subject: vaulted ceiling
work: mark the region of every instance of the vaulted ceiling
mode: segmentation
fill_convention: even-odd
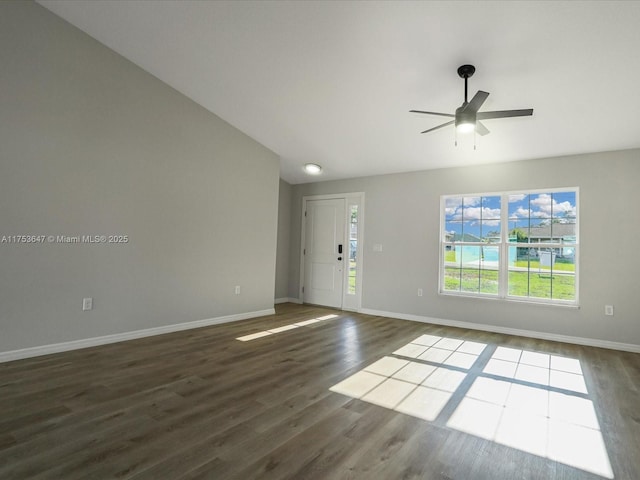
[[[38,2],[280,155],[282,179],[293,183],[545,157],[640,147],[640,88],[640,1],[501,2],[177,1],[43,0]],[[477,139],[477,150],[473,148],[473,134],[459,137],[455,148],[453,126],[422,135],[418,132],[442,123],[443,118],[408,113],[411,108],[452,113],[463,101],[464,83],[456,74],[457,66],[471,62],[478,69],[469,82],[469,97],[480,89],[491,93],[481,110],[535,108],[533,117],[485,121],[491,133]],[[308,161],[324,166],[321,177],[308,177],[301,168]]]

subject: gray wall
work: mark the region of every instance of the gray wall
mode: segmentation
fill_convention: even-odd
[[[276,260],[275,299],[283,299],[289,297],[288,291],[289,287],[289,270],[290,264],[289,259],[291,212],[291,206],[292,186],[280,178],[279,189],[278,216],[277,247]]]
[[[303,195],[324,194],[365,191],[363,308],[496,326],[640,345],[638,277],[639,266],[637,240],[640,236],[640,226],[635,208],[640,204],[640,149],[474,167],[446,169],[327,182],[294,186],[292,200],[290,297],[298,297],[300,240],[300,212]],[[439,195],[550,188],[580,187],[580,309],[535,305],[505,301],[438,296]],[[615,317],[604,316],[604,304],[615,305]],[[373,243],[383,244],[383,252],[372,252]],[[424,297],[417,297],[417,288],[424,288]]]
[[[128,244],[0,244],[0,352],[4,351],[273,308],[279,169],[279,157],[236,129],[38,5],[28,2],[0,2],[0,236],[21,234],[74,235],[122,234],[130,237]],[[81,312],[82,297],[94,297],[94,309],[89,312]],[[234,295],[234,285],[242,286],[242,295]]]

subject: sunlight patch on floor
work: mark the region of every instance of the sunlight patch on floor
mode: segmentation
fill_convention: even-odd
[[[426,364],[403,360],[392,357],[385,357],[330,388],[334,392],[339,393],[427,420],[435,419],[465,376],[463,372],[456,372]]]
[[[586,394],[587,390],[579,360],[555,355],[503,347],[498,347],[482,372],[489,374],[514,379]]]
[[[324,321],[336,318],[339,316],[335,314],[331,314],[304,321],[282,326],[267,330],[258,332],[240,337],[238,337],[235,339],[244,342],[267,336],[278,333],[314,324]]]
[[[609,478],[614,478],[592,401],[583,397],[500,380],[478,377],[447,422],[447,426],[474,435],[517,449],[561,462],[565,464]]]
[[[436,418],[465,377],[465,373],[448,367],[467,369],[471,367],[485,348],[486,344],[430,335],[422,335],[394,352],[394,357],[386,356],[330,388],[332,391],[427,420],[432,420]]]
[[[466,378],[474,380],[465,382],[465,390],[458,393],[459,404],[451,404],[445,417],[437,420],[445,422],[448,427],[608,478],[614,478],[593,403],[589,398],[579,360],[552,354],[502,347],[497,347],[484,366],[473,368],[482,352],[487,348],[486,344],[430,335],[422,335],[405,345],[333,386],[329,390],[429,421],[436,421]]]

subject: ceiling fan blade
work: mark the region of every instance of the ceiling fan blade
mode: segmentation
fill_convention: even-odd
[[[476,121],[476,132],[481,135],[483,136],[489,134],[490,132],[486,127],[486,126],[479,121]]]
[[[450,121],[440,125],[424,131],[420,133],[426,133],[445,127],[454,124],[454,121]]]
[[[410,110],[411,113],[417,113],[434,115],[443,116],[452,118],[456,118],[454,114],[443,113],[426,111],[416,110]]]
[[[510,110],[502,111],[482,112],[478,112],[476,117],[478,120],[482,120],[500,118],[514,117],[527,116],[531,116],[533,113],[533,109],[524,109],[520,110]]]
[[[464,107],[463,112],[478,112],[479,109],[486,100],[490,93],[482,91],[478,91],[468,104]]]

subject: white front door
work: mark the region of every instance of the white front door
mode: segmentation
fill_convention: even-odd
[[[305,232],[303,302],[308,303],[338,308],[342,308],[344,270],[348,257],[348,246],[345,240],[345,200],[341,199],[312,200],[306,201]]]

